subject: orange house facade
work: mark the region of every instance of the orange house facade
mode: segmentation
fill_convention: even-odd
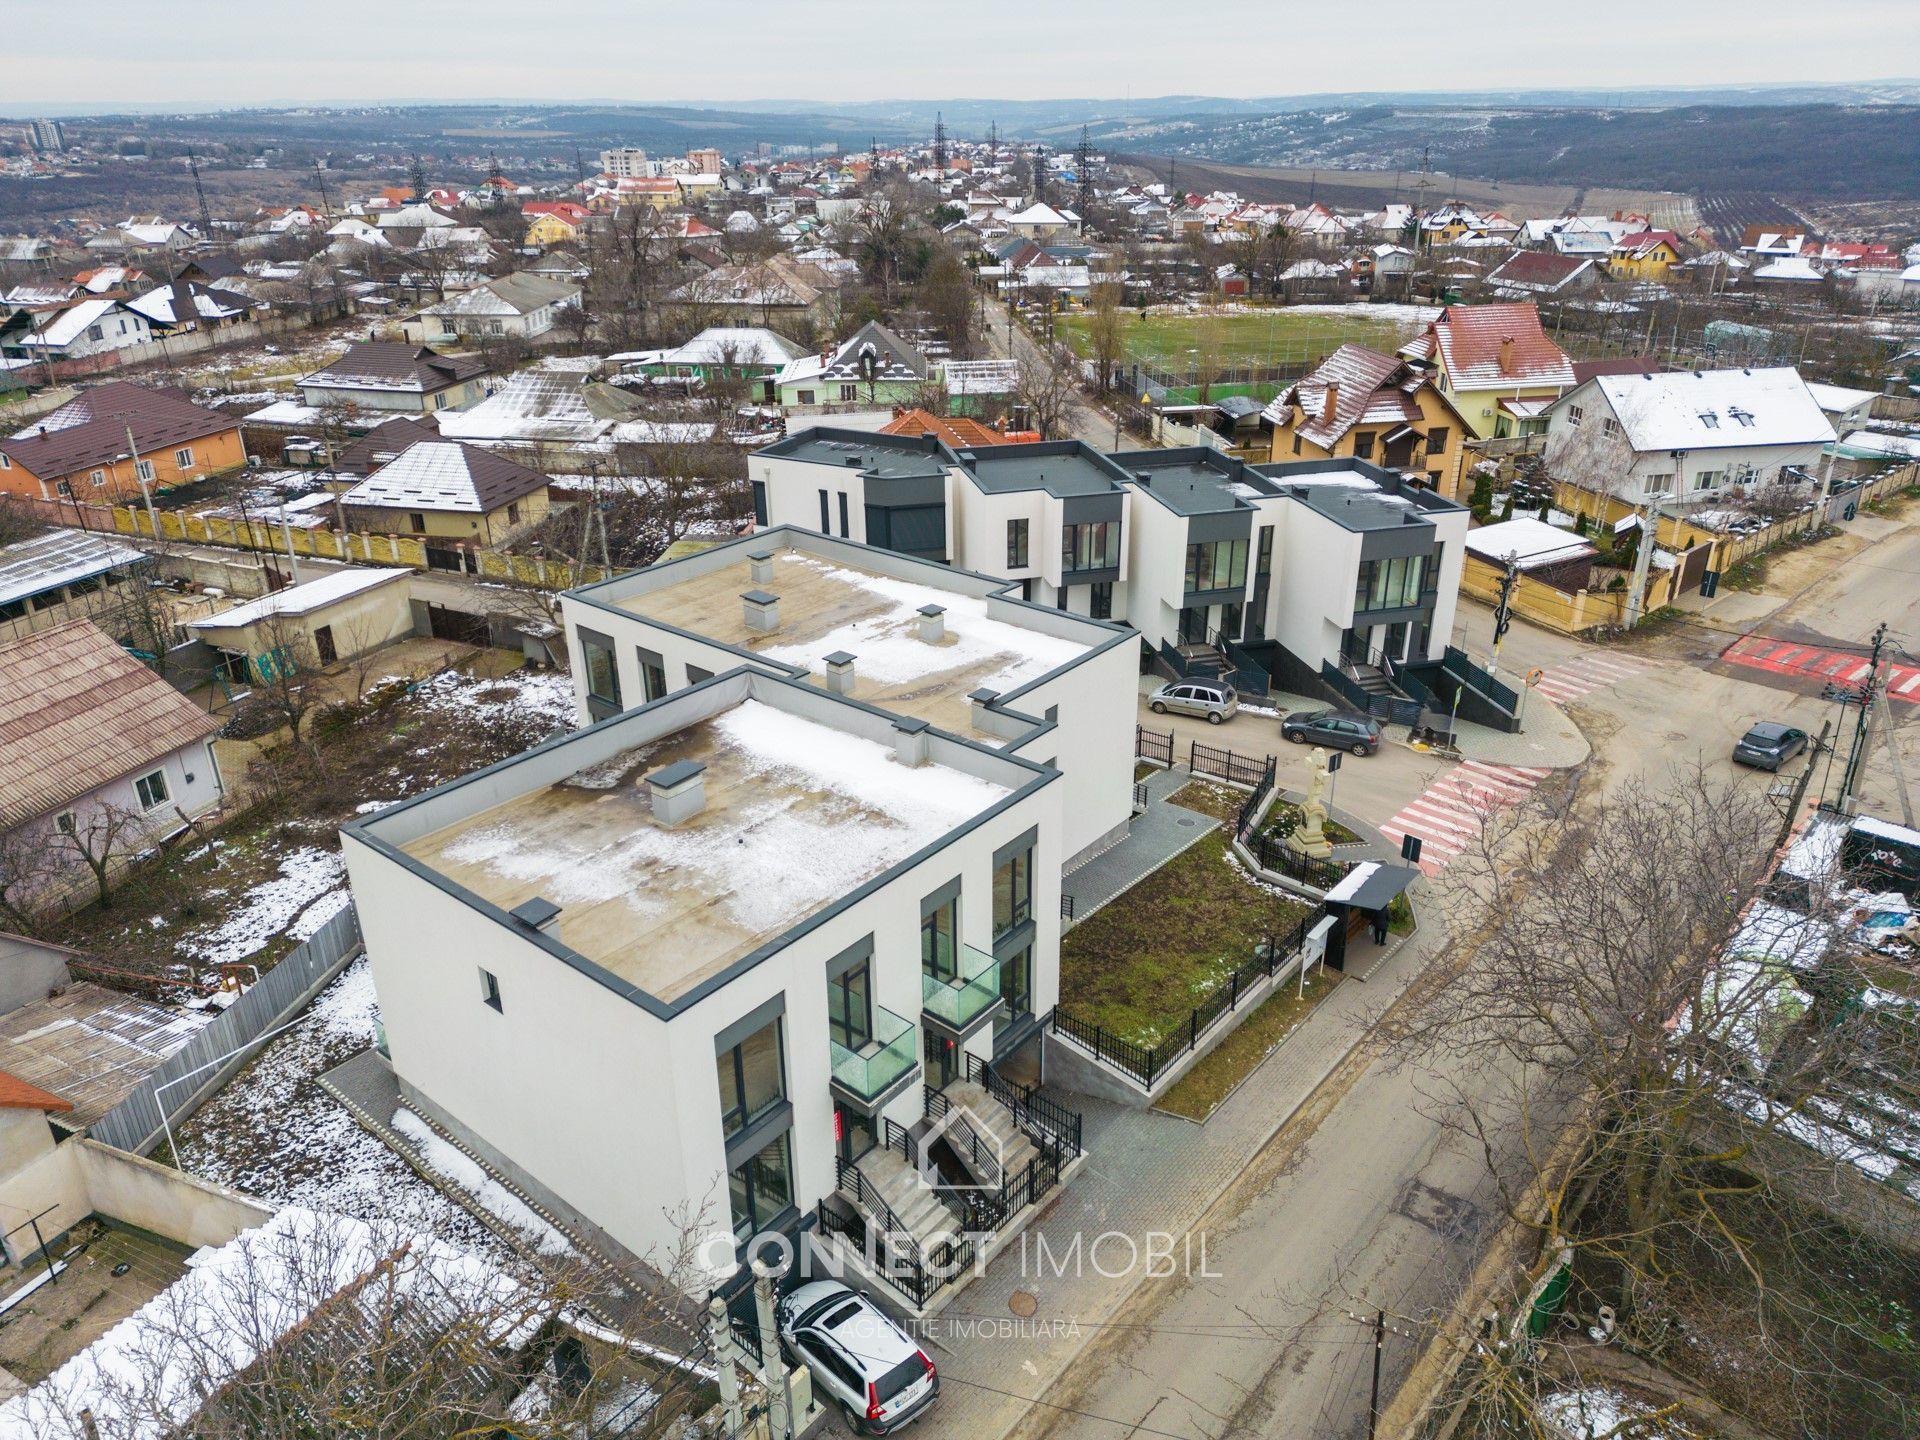
[[[192,404],[174,392],[154,390],[126,381],[93,387],[22,434],[0,440],[0,493],[50,500],[69,499],[107,504],[137,501],[143,496],[244,467],[247,459],[240,428],[234,419]]]

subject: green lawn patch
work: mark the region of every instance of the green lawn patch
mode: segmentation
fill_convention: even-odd
[[[1339,972],[1322,971],[1306,979],[1303,996],[1297,980],[1284,984],[1241,1021],[1236,1029],[1196,1063],[1158,1102],[1156,1108],[1203,1123],[1248,1075],[1280,1046],[1342,978]]]
[[[1228,786],[1202,780],[1193,780],[1174,794],[1173,804],[1202,813],[1228,824],[1235,822],[1248,797],[1247,793]]]
[[[1214,991],[1236,967],[1247,962],[1268,935],[1288,932],[1307,914],[1307,907],[1253,880],[1228,854],[1226,834],[1216,830],[1069,931],[1061,945],[1060,1004],[1069,1015],[1135,1044],[1152,1046],[1186,1022],[1192,1009]]]
[[[1236,311],[1212,317],[1220,325],[1222,361],[1230,367],[1313,362],[1345,343],[1354,342],[1391,353],[1412,334],[1409,324],[1369,314],[1368,306],[1355,304],[1333,312],[1278,306]],[[1122,353],[1127,358],[1178,372],[1190,368],[1197,357],[1203,318],[1193,313],[1151,313],[1143,320],[1136,310],[1123,312]],[[1089,315],[1072,314],[1055,317],[1056,333],[1084,357],[1090,354],[1087,337]]]

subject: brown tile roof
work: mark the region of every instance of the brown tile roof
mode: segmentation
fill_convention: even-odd
[[[337,469],[364,476],[396,458],[410,446],[421,441],[433,441],[442,438],[430,415],[423,419],[397,417],[383,422],[365,436],[338,452],[335,458]]]
[[[1487,276],[1490,283],[1508,282],[1517,285],[1553,288],[1562,284],[1593,263],[1589,258],[1562,254],[1545,250],[1521,250],[1516,252]]]
[[[549,485],[549,478],[490,450],[463,443],[438,439],[414,444],[341,496],[345,505],[486,514]]]
[[[41,1089],[6,1071],[0,1071],[0,1109],[30,1109],[54,1112],[67,1112],[74,1108],[71,1102]]]
[[[923,409],[908,409],[882,427],[880,433],[896,435],[936,435],[952,448],[976,448],[1008,443],[1006,436],[979,421],[964,417],[952,418],[938,417]]]
[[[0,829],[53,812],[97,788],[123,778],[167,754],[217,733],[222,723],[200,709],[87,620],[77,620],[0,645]]]
[[[1297,406],[1302,413],[1296,432],[1310,443],[1329,449],[1356,425],[1416,421],[1421,417],[1412,396],[1428,380],[1402,360],[1350,342],[1341,346],[1310,374],[1297,381],[1273,401],[1264,415],[1276,424],[1283,424],[1289,407]],[[1333,389],[1333,414],[1325,414],[1329,388]]]
[[[0,440],[0,452],[35,476],[50,480],[109,463],[126,452],[129,425],[142,454],[169,449],[194,439],[239,428],[235,419],[193,404],[177,391],[151,388],[122,380],[92,387],[15,436]]]
[[[1429,326],[1449,383],[1455,391],[1498,388],[1520,383],[1568,389],[1575,383],[1570,358],[1542,329],[1537,308],[1530,302],[1449,307]],[[1504,344],[1513,341],[1510,351]]]
[[[338,388],[386,389],[428,394],[486,373],[487,366],[477,358],[440,355],[430,348],[395,342],[361,342],[320,369],[303,376],[299,383]]]
[[[1600,375],[1629,375],[1658,373],[1660,369],[1659,361],[1651,357],[1627,356],[1572,362],[1576,383],[1581,384]]]

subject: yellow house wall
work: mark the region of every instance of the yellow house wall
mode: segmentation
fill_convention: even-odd
[[[318,655],[313,632],[329,626],[340,660],[349,659],[411,633],[412,619],[409,583],[396,580],[309,614],[275,617],[235,630],[195,631],[213,647],[254,657],[267,653],[297,636],[310,654]]]

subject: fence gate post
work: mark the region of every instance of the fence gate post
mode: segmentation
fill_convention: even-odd
[[[1194,763],[1197,750],[1197,742],[1190,740],[1190,747],[1189,768],[1190,772],[1196,774],[1198,773]]]

